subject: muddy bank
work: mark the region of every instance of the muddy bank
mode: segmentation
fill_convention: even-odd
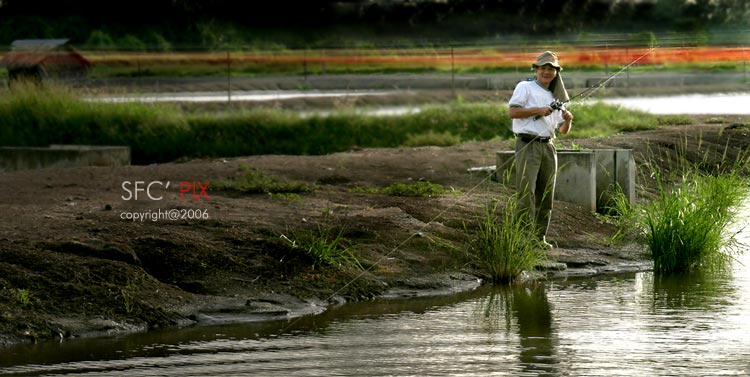
[[[148,329],[230,321],[277,319],[320,312],[330,305],[379,297],[408,297],[422,294],[443,294],[476,288],[483,274],[473,269],[465,251],[467,229],[473,229],[485,205],[510,192],[482,174],[468,173],[468,167],[494,165],[495,151],[511,149],[511,142],[473,142],[439,149],[440,147],[365,149],[323,156],[252,156],[194,161],[149,166],[71,168],[1,173],[0,210],[10,220],[0,223],[0,343],[144,331]],[[549,237],[556,246],[549,259],[564,264],[539,273],[556,276],[648,269],[642,248],[610,242],[615,229],[595,214],[563,201],[556,201]],[[705,124],[699,116],[696,125],[670,127],[603,139],[571,139],[560,142],[561,149],[574,143],[584,148],[633,148],[637,163],[642,163],[655,148],[672,157],[687,142],[690,159],[703,159],[707,151],[723,151],[729,145],[729,158],[748,146],[747,129],[732,124]],[[295,198],[212,190],[180,193],[181,184],[204,184],[240,176],[249,167],[281,178],[315,185],[315,191]],[[340,233],[365,270],[322,266],[297,247],[294,241],[323,228]],[[395,197],[351,190],[354,187],[381,187],[424,180],[454,188],[460,192],[431,198]],[[125,199],[124,182],[142,182],[140,187],[159,181],[152,191],[140,191],[139,200]],[[643,188],[639,197],[647,196],[650,181],[639,182]],[[718,164],[722,153],[707,153]],[[166,213],[194,214],[171,219]],[[142,214],[143,220],[132,221],[134,213]]]

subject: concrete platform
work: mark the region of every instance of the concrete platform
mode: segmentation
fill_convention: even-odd
[[[568,201],[582,206],[593,211],[604,211],[610,204],[615,191],[622,190],[629,202],[635,202],[635,167],[632,150],[624,149],[598,149],[596,150],[558,150],[558,171],[555,200]],[[499,151],[496,155],[496,179],[500,182],[515,187],[515,151]]]
[[[59,168],[83,166],[121,166],[130,165],[131,155],[130,148],[126,146],[103,146],[81,145],[52,145],[48,147],[0,147],[0,172],[48,168]]]

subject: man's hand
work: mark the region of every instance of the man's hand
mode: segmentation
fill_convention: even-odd
[[[546,116],[550,115],[553,111],[553,109],[549,106],[546,106],[542,107],[537,107],[536,109],[538,117],[539,116]]]
[[[569,122],[573,120],[573,114],[567,110],[565,110],[562,115],[563,120],[564,120],[567,122]]]

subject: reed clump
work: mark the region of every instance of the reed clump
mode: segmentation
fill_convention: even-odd
[[[656,185],[655,198],[644,203],[630,204],[623,200],[615,200],[619,237],[635,236],[636,240],[647,246],[653,258],[655,273],[682,273],[694,271],[715,271],[726,270],[735,253],[739,252],[738,243],[732,230],[739,206],[747,197],[747,153],[741,153],[739,157],[725,168],[710,172],[705,170],[706,161],[690,163],[683,157],[675,169],[657,168],[655,163],[647,164],[649,175],[655,179]]]
[[[476,231],[466,233],[471,234],[468,244],[470,256],[477,268],[486,273],[489,280],[495,283],[507,283],[511,282],[524,271],[529,271],[546,259],[545,249],[535,233],[536,227],[529,223],[529,217],[519,213],[517,195],[511,195],[502,207],[498,203],[486,206]]]

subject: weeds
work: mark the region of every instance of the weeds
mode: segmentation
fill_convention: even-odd
[[[729,226],[733,224],[737,208],[747,195],[747,181],[742,175],[746,170],[748,158],[742,153],[729,169],[712,173],[706,172],[701,168],[707,165],[706,160],[691,164],[683,157],[677,162],[679,166],[669,175],[649,164],[651,177],[656,180],[656,198],[646,203],[632,206],[620,196],[615,195],[614,207],[618,218],[615,222],[619,229],[616,237],[620,238],[629,235],[649,247],[654,263],[654,270],[659,273],[678,273],[702,270],[725,270],[732,258],[732,254],[738,250],[734,234],[729,233]]]
[[[290,181],[258,171],[247,165],[242,165],[241,168],[245,173],[238,178],[227,180],[219,180],[212,183],[212,188],[220,190],[230,190],[245,193],[263,193],[275,195],[277,199],[295,200],[295,197],[288,196],[283,198],[278,194],[307,193],[314,191],[314,187],[304,182],[294,181]]]
[[[445,188],[441,185],[432,183],[427,181],[419,181],[413,184],[397,183],[393,184],[384,188],[369,188],[355,187],[350,190],[353,192],[359,192],[373,194],[380,194],[394,196],[419,197],[435,197],[446,194],[460,194],[459,190]]]
[[[477,231],[469,239],[469,253],[477,267],[486,273],[491,281],[495,283],[509,283],[523,271],[530,270],[545,259],[544,249],[535,233],[535,227],[527,220],[529,216],[517,215],[518,207],[518,198],[513,194],[501,208],[497,202],[494,206],[486,206]]]
[[[14,288],[3,288],[0,292],[0,296],[4,296],[14,303],[22,307],[25,307],[31,304],[32,299],[33,295],[28,289]]]
[[[314,266],[324,266],[335,267],[343,269],[350,269],[363,270],[362,266],[349,248],[345,246],[345,240],[342,230],[335,232],[330,228],[319,225],[316,229],[308,232],[294,235],[293,239],[281,234],[281,238],[286,240],[294,248],[304,250],[305,253],[314,259]]]
[[[683,272],[703,268],[711,270],[724,268],[730,260],[730,253],[735,240],[726,232],[735,215],[734,209],[740,204],[745,195],[745,183],[737,176],[733,174],[714,176],[696,172],[685,176],[678,186],[670,188],[660,187],[658,199],[641,208],[642,223],[646,230],[647,243],[652,253],[655,272]]]

